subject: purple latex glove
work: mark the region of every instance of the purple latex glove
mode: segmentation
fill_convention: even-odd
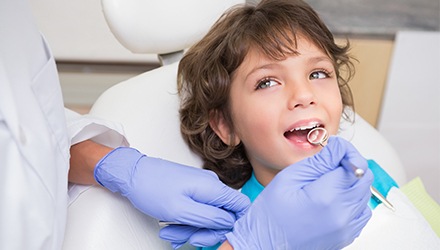
[[[223,242],[226,238],[225,234],[231,232],[232,228],[230,229],[217,230],[201,228],[197,228],[192,226],[182,225],[170,225],[160,230],[160,238],[169,241],[172,245],[174,249],[178,249],[186,243],[190,244],[197,247],[206,247],[215,245],[219,242]]]
[[[113,192],[118,192],[129,199],[134,206],[142,212],[160,220],[174,222],[208,230],[231,230],[237,218],[241,217],[250,204],[249,200],[246,196],[222,183],[214,172],[197,168],[182,165],[156,158],[149,157],[132,148],[120,147],[110,152],[96,165],[94,173],[96,181]],[[213,233],[211,241],[216,242],[224,237],[225,232],[218,237]],[[193,233],[199,233],[196,229]]]
[[[348,245],[356,238],[371,217],[371,211],[367,205],[371,195],[370,188],[373,178],[372,172],[368,168],[367,162],[350,143],[341,138],[331,137],[321,152],[312,157],[303,160],[288,167],[279,173],[257,198],[246,214],[237,221],[232,232],[226,234],[227,239],[235,250],[244,249],[340,249]],[[354,176],[352,168],[348,163],[348,161],[365,171],[365,175],[359,179]]]

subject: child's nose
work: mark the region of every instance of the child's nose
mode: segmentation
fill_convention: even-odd
[[[310,83],[306,82],[303,83],[297,84],[296,84],[289,89],[288,92],[289,99],[288,102],[288,107],[290,110],[295,109],[301,108],[305,108],[316,104],[316,97],[315,97],[313,89]]]

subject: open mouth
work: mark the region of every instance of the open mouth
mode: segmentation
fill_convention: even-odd
[[[293,141],[298,143],[302,143],[307,142],[308,144],[307,136],[310,131],[315,128],[324,127],[320,124],[316,123],[313,123],[311,124],[294,128],[285,132],[284,131],[284,135],[288,140]]]

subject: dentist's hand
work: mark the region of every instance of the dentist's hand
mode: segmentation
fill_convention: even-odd
[[[349,142],[337,137],[331,137],[325,147],[318,154],[290,166],[279,173],[257,198],[246,214],[237,221],[232,232],[226,234],[227,240],[235,250],[240,249],[340,249],[351,243],[358,235],[371,217],[371,211],[367,205],[371,195],[369,188],[373,180],[373,176],[367,165],[366,161]],[[345,165],[347,161],[364,170],[366,175],[359,179],[355,177],[350,166]]]
[[[113,150],[98,162],[95,168],[94,174],[96,181],[113,192],[118,192],[129,199],[134,206],[144,213],[163,221],[175,222],[190,226],[194,229],[203,228],[205,233],[210,230],[214,232],[225,231],[221,234],[208,234],[206,240],[214,243],[223,238],[225,233],[231,230],[237,218],[239,218],[250,205],[249,199],[244,195],[220,182],[216,174],[211,171],[185,166],[160,159],[149,157],[132,148],[121,147]],[[186,238],[193,234],[199,235],[203,233],[193,229]]]

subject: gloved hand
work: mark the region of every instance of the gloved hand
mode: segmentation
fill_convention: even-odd
[[[190,244],[197,247],[207,247],[215,245],[226,240],[225,234],[231,232],[232,228],[228,229],[224,229],[216,230],[212,229],[200,228],[195,227],[186,225],[170,225],[160,230],[160,238],[169,241],[172,245],[174,249],[178,249],[184,244],[188,242]]]
[[[142,212],[160,220],[174,222],[190,226],[194,229],[190,234],[186,233],[185,238],[191,237],[192,234],[201,234],[210,230],[224,232],[220,234],[208,233],[206,240],[215,243],[224,238],[224,234],[232,228],[237,218],[241,217],[249,206],[250,202],[246,196],[222,183],[214,172],[182,165],[156,158],[149,157],[132,148],[120,147],[110,152],[97,163],[94,172],[95,179],[103,186],[114,192],[118,192],[129,199],[134,206]],[[198,228],[204,228],[199,233]]]
[[[232,232],[226,234],[226,238],[235,250],[242,249],[340,249],[351,243],[358,235],[371,217],[371,211],[367,205],[371,195],[369,188],[373,179],[372,172],[368,169],[366,161],[349,142],[337,137],[331,137],[325,147],[317,154],[292,165],[280,172],[257,198],[246,214],[237,221]],[[354,176],[352,168],[347,163],[349,162],[364,170],[366,175],[359,179]]]

